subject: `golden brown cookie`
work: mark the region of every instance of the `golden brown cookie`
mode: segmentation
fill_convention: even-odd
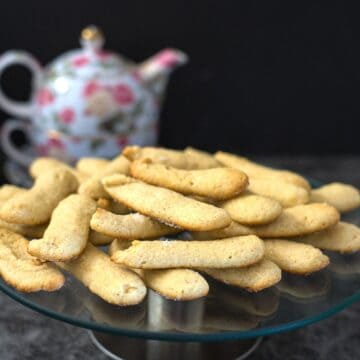
[[[110,237],[127,240],[142,239],[149,239],[177,233],[181,231],[178,228],[170,227],[148,217],[138,213],[134,213],[123,215],[115,214],[100,208],[98,208],[92,217],[90,225],[93,230],[106,235]]]
[[[257,225],[269,223],[273,221],[281,214],[282,210],[280,203],[275,200],[265,197],[247,193],[226,201],[221,204],[221,207],[226,210],[233,220],[246,225]]]
[[[61,200],[71,193],[76,191],[78,184],[76,177],[68,170],[62,168],[58,168],[53,170],[50,170],[37,177],[32,188],[26,192],[17,194],[4,203],[0,210],[0,218],[6,222],[15,223],[23,225],[37,225],[46,223],[49,219],[53,210]]]
[[[38,238],[42,237],[47,226],[47,224],[41,225],[22,225],[18,224],[10,223],[1,219],[0,220],[0,227],[11,231],[26,237],[29,238]],[[26,189],[21,188],[17,186],[7,184],[0,187],[0,207],[7,201],[14,196],[21,193],[25,193]]]
[[[163,187],[179,192],[186,195],[196,195],[218,200],[224,200],[236,196],[245,189],[248,183],[247,176],[242,172],[238,170],[224,167],[199,170],[188,170],[178,169],[164,164],[154,163],[148,159],[131,162],[130,173],[133,177],[152,185]]]
[[[109,160],[102,158],[86,157],[82,157],[84,158],[79,159],[76,164],[76,170],[83,174],[85,174],[88,176],[92,176],[97,173],[100,173],[104,171],[106,166],[109,164],[110,160]]]
[[[37,239],[42,237],[46,229],[48,224],[34,225],[24,225],[11,223],[4,221],[0,219],[0,228],[3,228],[21,235],[27,238],[32,239]]]
[[[351,253],[356,251],[360,251],[360,229],[356,225],[344,222],[339,222],[339,223],[331,227],[319,232],[305,236],[297,238],[294,240],[310,244],[320,249],[340,252],[343,253]]]
[[[35,225],[33,226],[29,225],[25,225],[10,223],[0,219],[0,228],[4,228],[11,231],[24,236],[28,238],[41,238],[48,224],[40,225]],[[7,201],[11,198],[17,194],[26,192],[26,189],[22,188],[12,185],[7,185],[7,184],[0,187],[0,207]]]
[[[250,235],[219,240],[198,241],[192,240],[188,241],[180,240],[133,241],[130,247],[125,250],[118,251],[112,255],[112,260],[120,264],[133,268],[152,269],[175,268],[198,268],[202,267],[213,268],[220,268],[243,267],[253,264],[261,260],[264,254],[264,249],[262,240],[255,236]]]
[[[82,252],[87,244],[89,233],[90,220],[96,209],[96,202],[84,195],[74,194],[69,196],[60,202],[53,212],[49,225],[46,230],[42,239],[30,241],[28,249],[29,253],[43,260],[54,261],[69,261],[79,256]]]
[[[0,228],[0,274],[6,283],[23,292],[48,291],[54,291],[59,289],[64,284],[65,279],[61,272],[51,264],[45,263],[30,255],[27,251],[28,241],[20,235],[5,229]]]
[[[166,298],[177,301],[188,301],[197,299],[206,296],[209,290],[209,286],[205,279],[196,271],[189,269],[160,269],[158,270],[141,270],[141,276],[148,287],[155,291]]]
[[[267,197],[275,200],[279,202],[284,208],[288,207],[292,207],[298,205],[308,203],[310,196],[308,191],[303,188],[293,184],[284,181],[268,178],[250,178],[249,183],[248,190],[253,193],[259,195]]]
[[[219,162],[217,161],[213,155],[207,152],[191,147],[187,147],[184,149],[184,153],[192,157],[192,161],[197,163],[196,169],[205,169],[219,167],[224,166]]]
[[[225,227],[230,224],[231,220],[226,211],[209,204],[203,203],[184,196],[171,190],[143,183],[123,175],[115,175],[103,179],[103,183],[107,192],[116,200],[128,207],[142,214],[157,220],[165,224],[174,225],[187,230],[200,231],[213,230]]]
[[[140,303],[146,295],[146,288],[142,280],[137,274],[118,265],[111,261],[109,256],[89,243],[88,243],[83,253],[76,259],[70,262],[63,262],[57,263],[59,266],[70,273],[90,289],[89,290],[111,304],[118,305],[134,305]]]
[[[120,214],[123,215],[128,214],[132,211],[131,210],[120,203],[112,199],[107,199],[101,198],[97,200],[97,206],[102,209],[109,211],[116,214]]]
[[[169,269],[151,270],[135,269],[136,273],[139,274],[147,286],[161,295],[169,299],[180,301],[192,300],[200,298],[207,295],[209,287],[206,281],[198,272],[188,269]],[[120,250],[125,250],[131,243],[121,240],[114,240],[109,247],[109,255],[111,256],[116,252]]]
[[[93,230],[90,230],[89,235],[89,242],[96,246],[104,246],[110,244],[115,239],[112,237],[110,237],[106,235]]]
[[[69,171],[76,177],[79,182],[79,184],[86,180],[89,177],[85,174],[81,173],[67,164],[59,160],[49,157],[40,157],[33,161],[29,168],[29,172],[31,176],[35,179],[47,171],[55,169],[64,169]]]
[[[249,227],[240,224],[234,221],[232,221],[229,226],[221,229],[216,230],[208,231],[191,232],[192,238],[196,240],[209,240],[220,239],[238,236],[254,234],[254,231]]]
[[[200,155],[199,153],[195,155],[192,153],[186,153],[182,151],[169,149],[158,147],[147,147],[131,146],[127,146],[123,151],[123,155],[131,161],[145,159],[147,158],[152,160],[155,163],[159,163],[181,169],[191,170],[196,169],[205,169],[219,166],[218,162],[214,158],[210,158],[206,155]]]
[[[311,191],[310,202],[325,202],[335,207],[341,212],[346,212],[354,209],[360,207],[360,194],[358,190],[353,186],[346,184],[336,182],[325,185]]]
[[[101,183],[101,179],[106,176],[114,174],[128,174],[129,170],[129,161],[125,157],[120,155],[111,161],[105,166],[101,172],[95,173],[87,181],[83,182],[79,188],[79,193],[84,194],[94,199],[109,198],[108,193],[104,189]]]
[[[277,284],[281,279],[281,270],[274,262],[264,259],[257,263],[243,268],[217,269],[199,269],[214,278],[224,283],[246,289],[251,292],[257,292]]]
[[[329,264],[329,258],[318,249],[311,245],[285,240],[276,239],[272,240],[265,240],[265,258],[269,259],[279,266],[283,270],[294,274],[305,275],[321,270]]]
[[[270,238],[275,238],[280,237],[282,238],[299,236],[308,234],[325,229],[338,223],[340,217],[338,211],[333,207],[327,204],[312,203],[314,204],[299,205],[291,208],[284,209],[280,216],[273,222],[269,224],[251,227],[255,234],[261,237]]]
[[[6,184],[1,186],[0,187],[0,207],[2,206],[4,202],[5,202],[15,195],[25,191],[28,190],[17,186]]]
[[[307,180],[303,177],[293,172],[285,170],[280,170],[258,164],[244,157],[239,156],[234,154],[219,151],[215,154],[215,158],[221,163],[227,166],[239,169],[243,171],[248,175],[250,179],[255,178],[272,178],[273,180],[282,181],[296,185],[301,187],[308,191],[310,191],[311,188]]]

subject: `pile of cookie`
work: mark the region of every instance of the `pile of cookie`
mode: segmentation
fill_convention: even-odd
[[[29,190],[6,184],[0,188],[0,274],[5,281],[20,291],[55,291],[65,283],[64,270],[82,282],[92,292],[111,304],[128,305],[140,303],[149,288],[170,299],[189,300],[206,296],[209,290],[205,275],[227,284],[255,292],[276,285],[281,279],[282,271],[305,276],[329,265],[329,258],[321,250],[337,251],[342,253],[360,251],[360,229],[354,225],[340,221],[340,213],[360,207],[360,196],[358,190],[348,184],[334,183],[313,190],[305,178],[293,172],[265,167],[240,156],[220,151],[213,155],[191,148],[181,151],[162,148],[130,146],[112,160],[84,157],[73,167],[52,158],[40,158],[34,161],[29,170],[35,182]]]

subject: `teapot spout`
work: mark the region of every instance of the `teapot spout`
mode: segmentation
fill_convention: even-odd
[[[154,79],[163,74],[166,75],[170,74],[173,70],[179,66],[186,64],[188,60],[188,56],[183,52],[179,50],[175,49],[168,48],[161,51],[145,61],[138,66],[137,71],[138,76],[144,81],[150,81]]]

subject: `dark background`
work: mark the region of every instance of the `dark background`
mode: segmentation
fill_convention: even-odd
[[[353,2],[339,2],[332,4],[327,1],[298,2],[246,1],[148,1],[144,0],[114,1],[4,1],[0,2],[0,51],[17,48],[29,50],[44,64],[68,49],[77,47],[80,30],[86,25],[92,23],[99,25],[106,35],[108,48],[118,51],[137,61],[141,61],[165,46],[179,47],[189,54],[192,62],[175,73],[171,80],[162,118],[160,143],[164,145],[179,148],[191,145],[210,150],[220,148],[248,153],[314,153],[318,154],[341,153],[359,153],[359,89],[360,59],[359,52],[360,40],[357,34],[358,13]],[[14,69],[8,71],[2,79],[8,93],[20,99],[25,98],[28,91],[28,79],[25,70]],[[0,113],[1,121],[7,117],[5,113]]]

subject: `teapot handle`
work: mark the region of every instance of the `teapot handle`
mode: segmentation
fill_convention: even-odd
[[[41,66],[35,58],[27,52],[21,51],[9,51],[4,53],[0,58],[0,77],[5,69],[9,66],[16,64],[22,65],[28,68],[32,74],[32,91],[30,96],[30,100],[26,102],[21,102],[13,100],[9,98],[5,95],[3,91],[0,86],[0,105],[4,110],[13,115],[23,117],[31,117],[33,114],[33,105],[31,101],[33,97],[34,91],[39,88],[42,77],[42,70]]]

